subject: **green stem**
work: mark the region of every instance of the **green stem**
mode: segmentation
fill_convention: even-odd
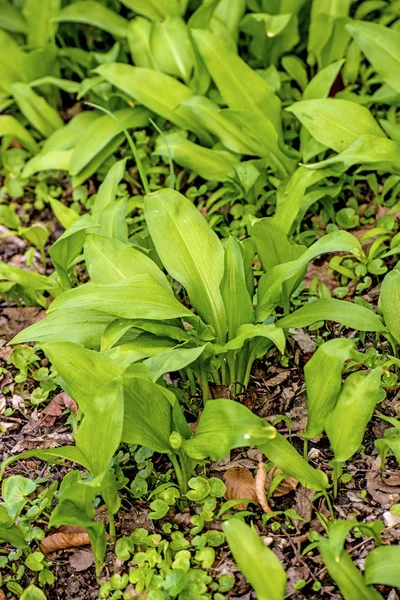
[[[186,471],[182,463],[184,461],[179,461],[176,455],[172,453],[168,455],[174,468],[178,482],[179,488],[182,494],[186,493],[188,489],[187,480],[187,476]]]
[[[305,460],[308,462],[308,438],[304,438],[303,455]]]
[[[335,499],[337,497],[338,487],[339,472],[340,470],[339,464],[336,460],[333,464],[333,494]]]
[[[116,539],[116,532],[114,516],[109,508],[108,507],[109,523],[109,534],[111,539],[114,540]]]
[[[211,399],[211,395],[209,387],[208,378],[208,370],[202,367],[200,370],[200,383],[202,391],[204,404],[208,401],[207,400]]]

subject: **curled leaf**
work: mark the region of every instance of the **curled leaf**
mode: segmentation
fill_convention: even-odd
[[[255,480],[252,474],[248,469],[239,466],[235,466],[226,471],[223,477],[226,487],[225,498],[226,500],[237,499],[248,499],[254,501],[255,503],[259,503],[259,501],[256,493]],[[245,510],[248,505],[247,501],[234,507],[238,510]]]
[[[90,544],[90,540],[85,528],[76,526],[68,526],[60,528],[58,532],[45,537],[41,543],[41,549],[44,554],[48,554],[57,550],[80,546],[86,545]]]
[[[255,487],[257,498],[259,503],[263,509],[264,513],[269,513],[273,511],[269,506],[266,498],[265,491],[266,479],[267,477],[264,464],[261,460],[258,465],[258,470],[256,476],[255,483]]]
[[[266,476],[266,487],[268,491],[272,483],[277,476],[280,480],[274,488],[271,495],[274,497],[279,497],[287,494],[296,489],[298,485],[298,481],[294,478],[289,476],[283,476],[283,472],[280,468],[272,467],[269,471]]]

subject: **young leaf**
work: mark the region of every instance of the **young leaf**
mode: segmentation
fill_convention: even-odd
[[[155,22],[151,35],[151,48],[153,53],[154,61],[160,71],[179,78],[185,83],[189,84],[191,75],[193,68],[192,47],[185,21],[177,16],[163,21],[159,21]]]
[[[187,347],[166,349],[165,351],[147,359],[144,363],[151,379],[156,382],[163,374],[178,371],[190,365],[198,359],[205,351],[209,350],[213,354],[211,345],[206,344],[193,348],[185,348]]]
[[[26,0],[22,11],[28,27],[28,44],[32,46],[43,46],[54,37],[56,31],[56,27],[53,20],[57,15],[60,9],[61,4],[61,0]]]
[[[132,58],[133,64],[138,67],[142,67],[150,69],[158,70],[155,61],[151,45],[151,37],[154,26],[152,22],[145,18],[141,17],[136,17],[129,22],[127,33],[129,47]]]
[[[397,588],[400,588],[400,574],[398,568],[400,561],[400,546],[381,546],[368,553],[365,563],[365,580],[368,585],[375,584],[390,586]]]
[[[37,145],[34,139],[24,126],[19,123],[13,116],[9,115],[0,115],[0,137],[8,135],[15,137],[19,140],[22,145],[32,152],[37,152]]]
[[[227,328],[225,309],[220,289],[224,268],[224,254],[221,243],[204,218],[191,202],[177,192],[166,189],[162,189],[146,197],[144,207],[145,216],[149,231],[159,256],[167,271],[186,288],[192,304],[205,322],[213,326],[220,341],[224,341]]]
[[[162,20],[168,17],[180,16],[182,11],[179,0],[121,0],[124,5],[135,12],[153,20]]]
[[[14,83],[11,87],[11,92],[19,109],[34,128],[41,133],[44,137],[48,137],[56,130],[63,126],[63,121],[58,113],[45,99],[34,92],[27,84],[21,83]]]
[[[53,21],[60,22],[85,23],[92,26],[97,27],[107,32],[116,37],[125,38],[127,34],[128,21],[116,12],[107,8],[95,0],[81,0],[63,7]]]
[[[254,589],[258,600],[283,600],[284,598],[287,578],[284,570],[279,560],[272,550],[266,546],[259,537],[254,529],[238,519],[230,519],[223,523],[223,530],[226,536],[229,546],[234,557],[243,574]]]
[[[317,141],[338,152],[346,150],[359,136],[367,134],[382,138],[386,137],[384,133],[375,120],[368,109],[354,102],[347,100],[331,98],[312,100],[303,100],[292,105],[287,110],[295,115]]]
[[[393,270],[386,275],[382,283],[379,302],[386,325],[390,333],[400,345],[400,324],[399,320],[400,308],[400,270]]]
[[[365,432],[365,428],[372,416],[379,396],[382,370],[378,367],[369,372],[365,371],[359,371],[351,374],[347,378],[334,408],[326,419],[325,428],[334,453],[334,461],[339,462],[346,462],[360,448]]]
[[[368,60],[387,84],[397,92],[400,93],[400,33],[394,28],[390,28],[377,23],[360,21],[353,21],[345,26],[346,28],[366,56]]]

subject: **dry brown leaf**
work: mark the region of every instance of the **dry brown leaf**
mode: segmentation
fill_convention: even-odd
[[[291,477],[285,476],[281,482],[277,486],[273,492],[271,497],[279,497],[287,494],[296,489],[298,485],[298,481]],[[281,469],[272,466],[266,477],[266,488],[269,489],[272,481],[275,477],[283,473]]]
[[[94,556],[91,550],[79,550],[74,552],[69,559],[69,564],[75,571],[80,572],[86,570],[93,565],[94,561]]]
[[[0,600],[6,600],[6,598],[5,594],[1,589],[0,591]]]
[[[245,498],[253,501],[259,503],[256,492],[255,485],[255,479],[250,471],[240,466],[235,466],[226,471],[223,477],[226,487],[225,499],[228,500]],[[249,503],[243,503],[235,506],[236,510],[245,510]]]
[[[273,512],[269,506],[266,498],[265,491],[265,487],[267,476],[264,464],[261,460],[258,465],[258,470],[256,475],[255,482],[256,495],[259,503],[263,509],[265,513]]]
[[[41,413],[41,425],[44,425],[50,427],[53,425],[57,417],[62,415],[65,408],[69,408],[73,412],[76,414],[78,411],[78,407],[76,403],[65,392],[61,392],[53,398],[49,404]]]
[[[72,527],[66,526],[61,528],[57,532],[45,537],[41,543],[41,549],[44,554],[47,554],[62,549],[81,546],[90,544],[90,540],[88,535],[83,527]]]

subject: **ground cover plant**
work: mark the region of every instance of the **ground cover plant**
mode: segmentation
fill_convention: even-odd
[[[399,414],[400,204],[400,3],[396,0],[0,0],[0,295],[0,432],[2,443],[0,522],[0,597],[28,600],[88,598],[133,598],[195,600],[256,597],[262,600],[303,599],[398,599],[399,578],[400,436]]]

